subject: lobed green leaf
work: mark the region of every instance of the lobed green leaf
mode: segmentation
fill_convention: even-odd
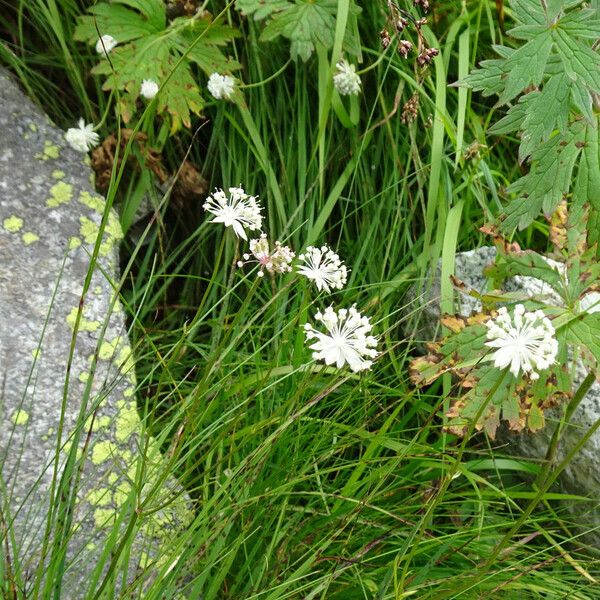
[[[516,228],[523,229],[532,223],[541,211],[548,215],[553,212],[558,204],[567,193],[570,187],[573,170],[581,150],[579,145],[580,135],[569,129],[564,135],[556,135],[540,145],[534,152],[532,156],[532,164],[530,172],[507,188],[507,192],[518,194],[518,198],[511,202],[507,208],[500,228],[505,232],[510,232]]]
[[[281,36],[290,40],[291,44],[290,48],[291,56],[295,59],[299,58],[305,61],[313,54],[316,45],[321,45],[328,49],[333,45],[338,5],[338,0],[297,0],[293,3],[281,0],[275,0],[269,3],[262,0],[237,0],[236,6],[244,15],[254,15],[255,20],[269,19],[261,35],[261,41],[271,41]],[[356,51],[356,44],[348,37],[346,47],[348,51]],[[350,7],[350,15],[357,15],[361,9],[351,2]]]

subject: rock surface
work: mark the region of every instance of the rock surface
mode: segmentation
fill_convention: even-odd
[[[189,504],[177,483],[164,475],[172,469],[151,438],[146,437],[136,408],[134,371],[123,311],[113,291],[118,282],[117,254],[121,231],[117,216],[110,211],[87,293],[81,297],[105,208],[105,200],[94,192],[91,172],[82,155],[66,145],[63,132],[55,127],[20,91],[5,72],[0,70],[0,415],[2,419],[0,439],[0,463],[2,467],[2,528],[12,525],[11,558],[25,586],[32,588],[44,554],[67,552],[63,578],[49,571],[45,583],[61,580],[60,598],[79,598],[99,583],[111,556],[101,556],[116,516],[123,519],[121,534],[133,518],[137,534],[128,566],[131,578],[158,554],[161,538],[190,519]],[[51,493],[56,497],[76,496],[72,513],[66,512],[53,521],[45,551],[44,543]],[[136,471],[144,454],[146,469],[143,487]],[[61,477],[67,486],[60,495],[51,482]],[[143,515],[133,509],[145,501]],[[164,502],[170,503],[167,509],[152,511]],[[80,301],[84,310],[77,325]],[[8,541],[1,539],[3,552]]]
[[[598,430],[574,458],[560,477],[560,484],[565,492],[589,498],[589,502],[570,501],[567,505],[576,524],[588,530],[600,527],[600,470],[598,464],[600,453],[600,430]],[[564,406],[546,413],[546,427],[535,434],[518,434],[500,428],[496,445],[510,454],[533,459],[544,459],[551,438],[564,410]],[[556,459],[557,463],[566,457],[585,433],[600,417],[600,384],[596,381],[573,415],[571,421],[564,429]],[[488,281],[483,275],[483,269],[495,260],[496,250],[492,246],[457,254],[455,262],[455,276],[471,288],[484,293],[488,288]],[[418,335],[421,340],[433,339],[440,316],[440,272],[438,271],[431,288],[425,294],[429,301],[423,303],[425,310],[421,328]],[[526,295],[539,297],[545,295],[549,303],[560,305],[560,297],[545,283],[532,277],[517,276],[505,282],[504,291],[525,293]],[[455,311],[466,317],[481,308],[478,301],[471,296],[455,293]],[[593,310],[598,310],[596,304],[600,298],[599,294],[591,293],[582,300],[582,308],[589,304],[594,306]],[[600,532],[586,535],[588,540],[600,549]],[[579,372],[579,383],[583,378],[585,373]]]

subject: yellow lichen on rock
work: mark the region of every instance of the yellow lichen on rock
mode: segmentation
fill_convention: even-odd
[[[86,500],[92,505],[97,507],[108,506],[112,504],[112,492],[111,488],[94,488],[89,491],[86,496]]]
[[[115,435],[118,442],[124,442],[139,429],[141,424],[137,410],[134,402],[129,402],[118,406],[118,411],[115,426]]]
[[[102,197],[93,195],[86,191],[82,191],[79,196],[78,200],[81,203],[100,214],[103,214],[105,207],[105,201]]]
[[[35,155],[35,159],[46,161],[50,159],[55,159],[59,157],[60,153],[60,149],[57,145],[52,143],[50,140],[45,140],[45,146],[43,152]]]
[[[79,323],[78,331],[84,331],[93,332],[98,330],[101,325],[101,321],[90,320],[86,318],[83,314]],[[73,307],[69,314],[67,315],[66,320],[67,323],[72,330],[74,330],[76,322],[78,311],[78,307]]]
[[[94,464],[99,465],[115,455],[115,453],[119,454],[119,451],[115,444],[109,440],[103,440],[105,441],[100,441],[95,444],[92,450],[91,460]]]
[[[115,509],[111,508],[96,508],[94,511],[94,519],[95,525],[99,528],[103,528],[108,527],[114,522],[116,517],[116,513]]]
[[[3,222],[3,226],[5,230],[11,233],[15,233],[19,231],[23,226],[23,219],[14,215],[5,218]]]
[[[72,199],[73,193],[73,186],[62,181],[59,181],[50,188],[50,197],[46,201],[46,205],[49,207],[56,207],[68,202]]]
[[[104,238],[100,246],[99,254],[102,256],[108,256],[116,245],[123,237],[121,226],[116,216],[111,212],[108,218],[104,233]],[[80,216],[80,233],[86,244],[94,244],[98,236],[100,226],[90,219],[84,216]]]
[[[104,360],[110,360],[114,355],[119,341],[118,337],[111,341],[104,340],[101,345],[98,354],[99,359]]]
[[[22,239],[24,244],[26,245],[30,245],[36,242],[40,239],[38,235],[32,232],[26,232],[22,234]]]
[[[69,250],[73,250],[81,246],[82,242],[80,238],[74,236],[69,239]]]
[[[25,425],[29,421],[30,415],[25,411],[21,409],[14,412],[11,418],[12,423],[16,425]]]

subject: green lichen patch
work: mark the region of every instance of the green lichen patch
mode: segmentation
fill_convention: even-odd
[[[46,201],[46,205],[49,207],[55,207],[68,202],[72,199],[73,193],[73,186],[64,182],[59,181],[50,188],[50,197]]]
[[[127,374],[133,372],[135,364],[133,359],[133,355],[131,349],[128,345],[124,345],[120,350],[117,358],[117,362],[119,366],[122,373]]]
[[[112,457],[119,453],[119,451],[115,444],[109,440],[104,440],[96,443],[92,449],[91,460],[95,465],[99,465],[106,461]]]
[[[46,161],[50,159],[57,159],[60,155],[60,148],[55,144],[49,140],[45,140],[45,146],[43,152],[35,155],[35,159]]]
[[[14,412],[10,418],[11,422],[16,425],[25,425],[29,421],[30,415],[24,410],[21,409]]]
[[[140,419],[134,402],[125,403],[123,400],[117,403],[118,412],[116,417],[115,432],[116,438],[118,442],[124,442],[140,428]]]
[[[22,236],[23,243],[26,245],[30,245],[36,242],[40,239],[38,235],[32,232],[24,232]]]
[[[93,332],[98,330],[101,326],[101,322],[96,320],[87,319],[83,314],[79,323],[78,331],[86,331]],[[66,320],[67,323],[72,330],[74,330],[78,312],[78,307],[73,307],[69,314],[67,315]]]
[[[103,198],[99,196],[95,196],[86,191],[82,191],[78,197],[79,202],[90,208],[100,214],[103,214],[105,206],[105,202]]]
[[[111,417],[107,415],[90,415],[86,420],[84,424],[83,430],[86,432],[92,431],[91,432],[105,431],[111,426],[112,421]]]
[[[91,505],[98,507],[107,506],[111,505],[113,500],[110,488],[96,488],[98,489],[93,489],[88,492],[86,499]]]
[[[99,253],[102,256],[107,256],[111,253],[115,246],[123,237],[121,226],[116,216],[111,211],[104,232],[104,238],[100,246]],[[80,216],[80,234],[86,244],[95,244],[99,231],[99,225],[90,219],[84,216]]]
[[[23,226],[23,219],[14,215],[11,216],[3,220],[3,226],[5,230],[11,233],[15,233],[19,231]]]
[[[101,528],[109,527],[115,520],[116,516],[116,511],[112,508],[98,508],[94,510],[94,520],[96,527]]]
[[[60,180],[64,178],[65,176],[65,172],[61,170],[57,169],[56,169],[51,174],[54,179]]]
[[[79,238],[74,236],[69,239],[69,250],[74,250],[80,246],[81,246],[82,242],[83,241]]]
[[[101,345],[99,350],[98,355],[100,360],[108,360],[112,359],[114,355],[119,341],[117,337],[113,341],[104,340]]]

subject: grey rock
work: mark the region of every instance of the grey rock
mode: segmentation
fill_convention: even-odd
[[[157,442],[145,435],[136,406],[134,367],[122,309],[113,291],[118,283],[117,254],[121,231],[117,217],[110,211],[88,293],[81,298],[106,201],[95,193],[86,157],[67,146],[62,133],[20,91],[7,74],[0,70],[0,419],[1,511],[0,546],[10,548],[11,560],[29,590],[53,544],[65,550],[66,559],[60,598],[81,598],[97,585],[111,557],[101,556],[116,518],[123,518],[120,534],[134,518],[136,535],[129,563],[131,577],[145,570],[147,561],[160,560],[160,541],[190,521],[189,499],[175,480],[164,475],[172,467],[161,454]],[[49,545],[43,550],[49,504],[53,478],[61,480],[69,454],[76,462],[72,478],[65,478],[76,497],[69,527],[61,532],[55,520]],[[142,487],[135,471],[144,453],[147,470]],[[76,336],[74,330],[80,301],[84,308]],[[134,509],[145,501],[143,514]],[[3,539],[10,528],[14,538]],[[48,582],[56,575],[47,573]]]
[[[600,470],[597,465],[600,458],[600,430],[595,432],[585,446],[576,454],[560,477],[559,484],[563,491],[588,498],[588,502],[572,501],[565,505],[572,514],[574,523],[588,531],[594,528],[600,529]],[[553,434],[563,415],[566,405],[546,412],[546,427],[535,434],[518,434],[501,427],[495,445],[509,454],[526,458],[544,460]],[[563,430],[554,466],[564,459],[574,448],[588,429],[600,418],[600,384],[596,381]],[[483,275],[482,270],[494,261],[497,251],[492,247],[485,247],[457,254],[455,264],[455,276],[465,283],[467,287],[482,292],[489,290],[489,282]],[[425,307],[423,318],[419,332],[420,339],[433,339],[440,316],[440,273],[439,269],[430,289],[425,292],[427,302],[422,302]],[[545,283],[533,277],[517,276],[505,282],[504,291],[518,293],[525,297],[537,297],[546,296],[547,302],[561,305],[560,297]],[[456,311],[464,317],[482,308],[479,302],[471,296],[456,292],[455,303]],[[589,293],[582,301],[582,309],[600,310],[600,293]],[[600,532],[586,535],[586,540],[600,549]],[[581,365],[576,365],[575,385],[579,384],[586,375]],[[548,259],[555,268],[564,271],[563,265]]]

